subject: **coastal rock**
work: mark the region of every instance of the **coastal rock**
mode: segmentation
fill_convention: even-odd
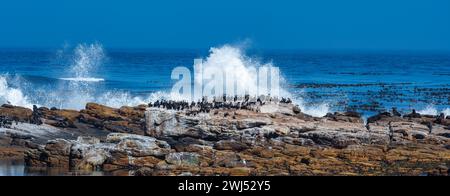
[[[145,134],[145,121],[144,117],[146,108],[144,106],[130,107],[125,106],[118,109],[105,106],[93,103],[88,103],[85,110],[81,110],[78,118],[79,122],[84,123],[91,125],[95,128],[100,129],[104,129],[113,132],[125,133],[143,135]]]
[[[234,167],[245,167],[245,165],[244,161],[240,158],[238,153],[233,152],[229,151],[216,151],[212,157],[213,165],[217,167],[233,168]]]
[[[363,119],[361,118],[361,114],[360,114],[356,112],[348,112],[342,113],[336,112],[333,114],[330,113],[325,116],[326,117],[332,120],[337,121],[346,122],[359,123],[363,123]]]
[[[69,141],[62,139],[57,139],[48,142],[45,146],[30,150],[25,156],[25,162],[29,165],[40,166],[51,167],[70,168],[70,154],[72,143]]]
[[[145,118],[145,112],[148,106],[142,105],[135,107],[124,106],[120,108],[119,108],[118,112],[119,114],[135,121],[138,121]]]
[[[78,122],[84,123],[88,125],[90,125],[95,128],[102,129],[104,128],[104,121],[91,116],[90,115],[81,113],[78,119],[80,121]]]
[[[293,104],[268,104],[260,110],[224,108],[201,112],[195,109],[183,110],[170,110],[145,106],[112,108],[90,103],[83,112],[65,110],[38,108],[36,115],[45,123],[41,125],[19,122],[0,128],[0,147],[14,145],[21,148],[28,166],[53,167],[91,171],[95,170],[114,171],[125,170],[127,174],[146,175],[382,175],[447,175],[446,170],[450,165],[450,129],[443,123],[444,119],[433,116],[421,115],[414,118],[382,113],[372,118],[365,125],[359,114],[351,112],[329,114],[321,119],[294,112]],[[58,118],[65,122],[73,122],[73,126],[63,126],[46,123]],[[8,112],[27,111],[22,109],[15,110],[13,106],[7,106]],[[264,113],[270,110],[274,113]]]
[[[179,152],[175,153],[171,153],[167,155],[165,159],[167,163],[182,167],[194,167],[199,166],[200,160],[199,162],[199,158],[200,156],[198,154],[189,152]]]
[[[391,113],[387,112],[382,112],[384,113],[380,113],[376,115],[372,116],[367,119],[367,123],[374,123],[380,121],[389,121],[393,118],[392,117]]]
[[[120,110],[109,107],[94,103],[87,103],[86,106],[85,110],[81,111],[81,113],[84,113],[89,114],[89,115],[98,119],[115,121],[119,121],[124,120],[124,116],[123,118],[119,113],[119,111]]]
[[[88,136],[81,136],[77,138],[77,142],[81,144],[92,145],[98,144],[100,143],[100,139],[94,137]]]
[[[300,110],[299,105],[298,107],[297,105],[293,107],[293,110],[294,114],[298,114],[301,113],[301,108]]]
[[[184,115],[171,110],[167,110],[158,108],[150,108],[145,112],[146,118],[146,134],[152,136],[163,136],[161,135],[170,136],[177,136],[185,134],[188,130],[188,129],[200,124],[203,119],[195,118]]]
[[[29,150],[26,155],[27,165],[33,166],[63,167],[87,170],[96,170],[102,168],[106,164],[115,165],[119,167],[125,168],[145,160],[149,160],[152,158],[140,158],[143,157],[162,157],[171,152],[170,146],[165,142],[149,137],[137,135],[118,133],[112,133],[107,136],[106,142],[102,143],[97,138],[87,137],[80,137],[76,140],[58,140],[50,141],[44,146]]]
[[[71,168],[74,168],[78,170],[86,170],[90,171],[99,170],[103,168],[103,164],[111,157],[111,154],[105,146],[87,147],[88,148],[85,147],[75,146],[71,149],[73,154],[70,155],[71,161]]]
[[[238,121],[237,124],[237,129],[243,130],[241,129],[247,129],[252,128],[259,127],[271,124],[271,123],[270,119],[266,118],[253,118],[251,119],[243,119]]]
[[[298,111],[301,109],[291,104],[280,104],[270,103],[268,104],[261,105],[259,111],[264,114],[275,114],[277,113],[290,116],[297,114],[296,112],[297,112],[301,113]]]
[[[106,142],[111,143],[115,143],[117,150],[127,152],[131,156],[136,157],[153,156],[160,157],[165,155],[170,152],[171,147],[167,142],[155,139],[155,138],[137,135],[126,134],[120,133],[112,133],[107,136]]]
[[[237,151],[237,152],[245,150],[251,147],[248,145],[237,141],[231,140],[221,140],[223,141],[216,142],[214,145],[214,149],[221,150],[228,150]]]
[[[44,123],[57,127],[66,128],[73,128],[77,127],[74,124],[77,120],[80,114],[78,111],[72,110],[50,110],[43,108],[39,108],[40,117],[44,119]]]
[[[351,133],[344,133],[336,131],[313,131],[309,132],[300,134],[300,136],[305,138],[310,139],[316,144],[330,146],[337,148],[345,148],[350,145],[371,144],[376,144],[385,145],[389,143],[389,138],[386,134],[385,136],[376,134],[371,134],[367,132]]]
[[[19,122],[30,122],[33,112],[33,111],[27,108],[9,105],[7,104],[5,104],[0,107],[0,116],[7,117],[9,117],[11,120]]]

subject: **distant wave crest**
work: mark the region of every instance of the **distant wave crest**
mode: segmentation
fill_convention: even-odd
[[[75,77],[73,78],[60,78],[58,79],[68,81],[85,82],[101,82],[106,80],[102,78],[96,78],[90,77],[84,78],[86,77]]]

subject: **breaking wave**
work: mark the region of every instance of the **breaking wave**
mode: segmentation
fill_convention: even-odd
[[[447,108],[441,112],[444,113],[445,117],[446,117],[450,116],[450,108]]]
[[[92,78],[92,73],[96,71],[100,68],[104,61],[106,56],[103,46],[97,43],[95,44],[81,44],[76,47],[74,51],[73,59],[72,64],[70,69],[70,73],[74,75],[73,79],[85,79]]]
[[[136,96],[126,91],[122,91],[106,90],[103,85],[104,78],[100,77],[95,74],[97,70],[101,70],[106,56],[104,49],[101,44],[80,44],[72,51],[70,65],[63,77],[59,78],[60,82],[53,88],[43,87],[26,88],[21,84],[13,86],[7,81],[12,79],[8,76],[0,76],[0,102],[30,108],[34,105],[70,109],[83,109],[88,102],[94,102],[113,107],[132,106],[154,102],[159,99],[174,100],[186,100],[178,94],[170,93],[170,89],[160,92],[150,93],[145,96]],[[237,85],[245,84],[250,85],[250,88],[257,88],[257,77],[253,71],[255,68],[264,67],[273,67],[272,63],[262,63],[245,55],[241,48],[228,45],[224,45],[223,47],[211,48],[209,56],[204,59],[204,72],[220,69],[225,73],[231,71],[238,74],[239,81]],[[295,98],[284,88],[280,88],[279,93],[280,97],[288,97],[293,98],[293,102],[298,105],[304,113],[314,116],[323,116],[331,110],[327,103],[310,106],[306,106],[301,98]],[[280,84],[285,83],[283,78],[280,78]]]
[[[31,104],[27,96],[24,95],[20,89],[9,87],[6,76],[1,76],[0,79],[0,103],[5,103],[13,105],[31,108],[33,104]]]
[[[92,76],[99,68],[100,70],[106,56],[102,45],[98,44],[79,44],[69,55],[71,58],[69,67],[66,73],[61,73],[70,77],[59,78],[60,82],[56,85],[51,87],[45,86],[30,87],[25,79],[19,76],[11,76],[6,74],[0,76],[0,104],[6,103],[29,108],[31,108],[35,105],[39,106],[54,107],[68,109],[83,109],[88,102],[95,102],[113,107],[132,106],[149,102],[151,100],[131,95],[130,93],[121,91],[105,91],[101,82],[106,79]],[[149,96],[150,99],[155,96]]]
[[[444,114],[445,117],[450,116],[450,108],[443,109],[440,113],[439,111],[439,110],[435,108],[436,107],[432,105],[428,105],[428,106],[421,110],[417,111],[420,114],[427,115],[431,115],[436,116],[441,114],[441,113]]]
[[[204,75],[211,75],[215,73],[209,73],[219,70],[223,73],[237,73],[238,81],[236,84],[236,88],[241,88],[258,89],[258,77],[254,70],[263,67],[270,68],[275,66],[271,63],[263,63],[246,55],[242,49],[243,48],[227,45],[211,48],[209,56],[203,60]],[[286,82],[280,72],[280,82],[279,97],[288,97],[292,99],[294,103],[298,105],[303,112],[312,116],[319,117],[324,117],[330,110],[328,103],[323,103],[311,106],[307,106],[301,98],[293,96],[287,89],[283,87]],[[235,85],[229,81],[225,81],[225,86],[227,87]],[[195,83],[201,83],[197,77]],[[268,95],[259,92],[258,95]]]
[[[327,103],[324,103],[316,105],[312,106],[309,106],[299,105],[304,114],[308,114],[314,117],[322,117],[331,112],[330,107]]]
[[[428,115],[438,115],[438,111],[437,110],[434,106],[430,105],[427,106],[427,107],[421,110],[417,111],[419,114]]]

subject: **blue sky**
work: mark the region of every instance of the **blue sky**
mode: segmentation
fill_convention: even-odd
[[[73,44],[87,42],[101,42],[105,47],[118,48],[206,48],[227,43],[237,43],[250,40],[252,48],[292,49],[328,49],[411,50],[450,50],[450,0],[311,0],[307,1],[293,0],[254,1],[246,0],[166,0],[162,1],[136,0],[121,1],[107,0],[15,0],[0,2],[0,47],[60,47],[66,43]]]

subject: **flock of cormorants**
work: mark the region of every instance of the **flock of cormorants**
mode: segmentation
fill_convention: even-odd
[[[159,100],[153,103],[148,103],[149,107],[163,108],[165,109],[181,111],[184,110],[193,110],[195,109],[202,113],[209,113],[213,109],[245,109],[252,110],[256,106],[261,106],[266,104],[267,102],[272,103],[276,102],[288,104],[292,103],[292,100],[289,98],[281,98],[281,101],[277,98],[267,98],[262,96],[257,98],[251,97],[247,95],[242,98],[237,96],[231,97],[227,97],[225,94],[221,99],[213,98],[212,101],[208,101],[208,97],[204,97],[200,100],[196,102],[179,101],[165,100]]]

